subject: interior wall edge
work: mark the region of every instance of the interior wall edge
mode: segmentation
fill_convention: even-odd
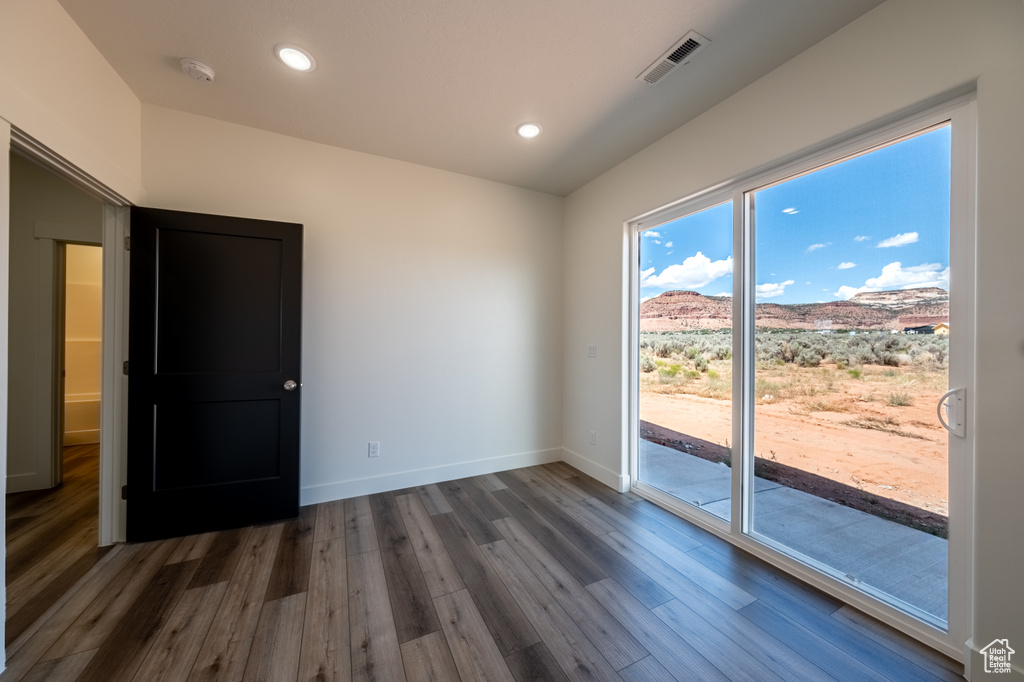
[[[563,456],[562,461],[576,469],[588,475],[615,490],[621,493],[630,491],[631,479],[628,473],[619,473],[609,468],[604,465],[567,448],[562,447]]]

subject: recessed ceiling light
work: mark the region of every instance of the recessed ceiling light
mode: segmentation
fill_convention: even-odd
[[[529,139],[537,137],[542,131],[542,129],[540,125],[532,123],[523,123],[516,128],[517,132],[521,137]]]
[[[278,44],[274,49],[275,53],[281,61],[294,70],[307,72],[315,69],[316,63],[311,54],[305,50],[297,46],[289,44]]]

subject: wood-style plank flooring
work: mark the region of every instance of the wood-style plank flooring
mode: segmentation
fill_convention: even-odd
[[[98,445],[67,446],[64,450],[64,481],[59,487],[49,490],[7,494],[6,540],[7,544],[6,573],[7,597],[6,644],[10,645],[112,548],[97,548],[98,490]]]
[[[8,668],[0,680],[183,680],[383,680],[627,680],[894,680],[961,680],[961,666],[634,495],[619,494],[563,464],[553,464],[305,507],[294,521],[80,553],[78,531],[43,518],[59,504],[8,498],[9,579]],[[49,523],[37,557],[30,559],[22,528]],[[73,517],[81,500],[66,505]]]

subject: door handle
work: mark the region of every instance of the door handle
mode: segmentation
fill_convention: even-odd
[[[966,437],[965,416],[965,388],[955,388],[948,391],[939,399],[937,407],[938,418],[943,427],[954,435],[962,438]],[[943,410],[944,404],[948,421],[943,416]]]
[[[299,386],[294,380],[288,379],[290,380],[285,381],[283,385],[284,390],[290,392],[295,390]]]

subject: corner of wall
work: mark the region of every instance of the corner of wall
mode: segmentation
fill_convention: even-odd
[[[629,491],[631,483],[630,476],[616,472],[567,448],[562,447],[561,451],[562,455],[562,461],[585,474],[595,479],[620,493]]]

